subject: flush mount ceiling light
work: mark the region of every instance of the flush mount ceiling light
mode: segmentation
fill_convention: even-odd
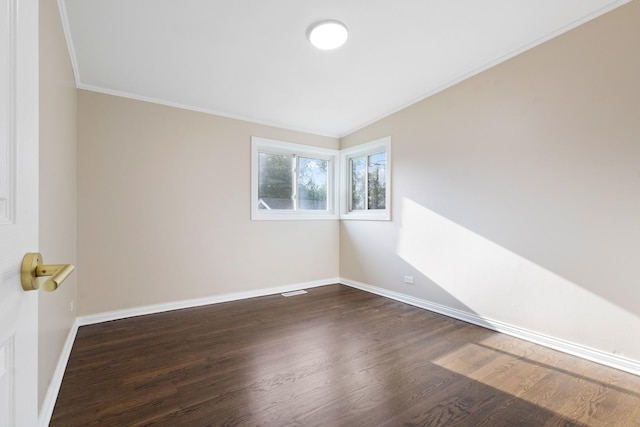
[[[343,45],[346,41],[348,37],[348,31],[345,25],[341,22],[334,20],[326,20],[313,24],[308,31],[308,38],[313,45],[319,49],[328,50],[337,48]]]

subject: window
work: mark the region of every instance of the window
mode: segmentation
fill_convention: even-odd
[[[346,149],[341,151],[252,137],[251,220],[320,219],[339,219],[390,220],[390,186],[391,164],[390,137]]]
[[[379,140],[346,149],[341,151],[342,172],[341,177],[341,218],[346,219],[390,220],[390,138],[387,137]]]
[[[334,150],[270,140],[252,136],[252,219],[337,219],[336,166],[338,151]]]

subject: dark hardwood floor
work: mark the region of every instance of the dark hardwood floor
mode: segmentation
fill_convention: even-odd
[[[628,374],[450,318],[341,285],[310,289],[307,294],[286,298],[279,295],[145,316],[79,328],[50,426],[223,426],[227,425],[304,426],[640,426],[640,377]]]

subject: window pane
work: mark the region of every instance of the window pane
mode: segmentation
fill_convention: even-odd
[[[386,201],[385,202],[386,192],[386,153],[383,152],[368,156],[368,209],[385,209]]]
[[[259,159],[258,170],[259,168],[258,187],[258,209],[273,210],[293,209],[293,180],[292,167],[293,157],[286,155],[280,155],[264,153],[258,153]]]
[[[298,187],[297,191],[298,197],[298,208],[304,210],[327,210],[327,198],[328,176],[327,172],[328,164],[327,160],[299,157],[298,160]]]
[[[351,158],[351,205],[350,210],[365,210],[366,190],[366,164],[367,160],[366,157]]]

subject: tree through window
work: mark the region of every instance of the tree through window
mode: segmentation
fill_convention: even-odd
[[[252,141],[252,154],[254,171],[252,175],[252,219],[301,219],[307,214],[314,218],[333,215],[337,219],[336,205],[337,206],[335,186],[335,163],[338,151],[275,141],[254,137]]]
[[[343,175],[341,187],[346,193],[342,196],[343,204],[341,210],[341,219],[371,219],[386,220],[390,219],[389,199],[390,195],[390,189],[389,185],[390,179],[389,161],[390,151],[390,138],[386,137],[372,142],[345,149],[341,153]]]

